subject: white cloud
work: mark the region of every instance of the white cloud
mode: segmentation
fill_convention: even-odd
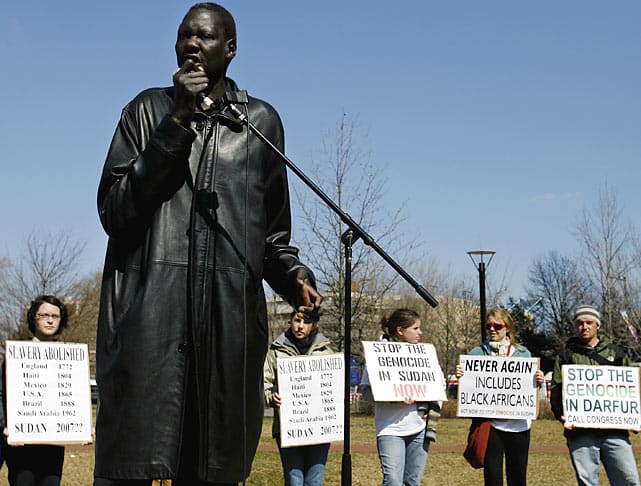
[[[545,192],[547,193],[540,194],[530,198],[529,202],[535,203],[540,202],[554,202],[564,200],[569,200],[575,198],[579,193],[568,193],[558,194],[554,192]]]

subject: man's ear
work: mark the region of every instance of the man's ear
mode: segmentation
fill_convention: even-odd
[[[235,57],[237,48],[235,39],[230,39],[226,41],[226,43],[228,51],[226,55],[228,64],[234,57]]]

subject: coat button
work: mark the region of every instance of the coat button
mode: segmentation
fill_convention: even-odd
[[[185,353],[187,348],[187,344],[186,343],[182,343],[178,345],[177,349],[178,353]]]

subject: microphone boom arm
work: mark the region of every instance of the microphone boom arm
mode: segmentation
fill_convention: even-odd
[[[359,238],[367,245],[373,249],[407,282],[411,285],[414,290],[433,308],[438,305],[438,301],[378,245],[375,240],[346,213],[309,178],[254,125],[250,122],[247,116],[232,102],[228,100],[227,106],[234,116],[243,124],[274,152],[285,164],[290,169],[319,197],[328,205],[353,232],[353,241]]]

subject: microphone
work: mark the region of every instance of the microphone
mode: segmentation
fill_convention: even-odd
[[[248,104],[248,96],[246,90],[242,90],[240,91],[228,91],[223,94],[221,98],[222,104],[229,106],[234,103],[243,104]],[[203,92],[198,93],[198,100],[201,105],[205,105],[207,109],[211,109],[210,108],[217,103],[208,96]]]
[[[210,98],[203,92],[202,92],[198,94],[198,100],[200,104],[200,105],[204,105],[206,108],[204,109],[209,109],[214,105],[214,101]]]
[[[205,94],[205,92],[200,92],[197,96],[198,102],[205,111],[213,108],[223,109],[216,116],[223,118],[239,127],[246,123],[247,117],[235,104],[248,104],[249,101],[246,89],[241,91],[228,91],[215,101]],[[225,112],[231,111],[232,116]]]
[[[235,104],[248,104],[248,96],[246,90],[241,90],[239,91],[228,91],[224,93],[223,97],[223,102],[227,109],[231,111],[234,117],[235,117],[239,120],[241,124],[247,124],[247,117]]]

